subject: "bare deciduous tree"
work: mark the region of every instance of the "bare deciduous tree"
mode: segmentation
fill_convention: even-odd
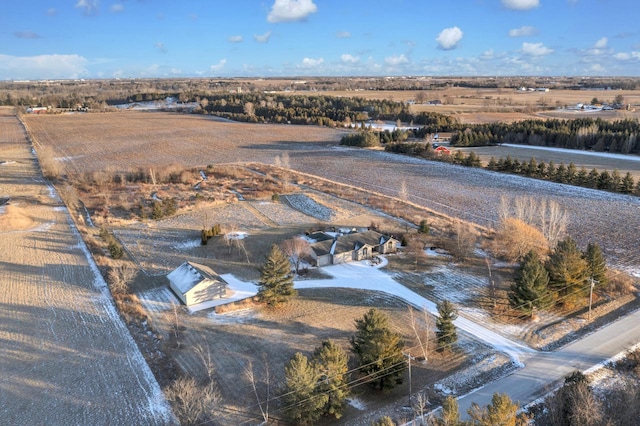
[[[288,256],[294,267],[296,275],[299,271],[299,266],[302,259],[307,255],[311,254],[311,248],[310,243],[306,240],[300,237],[295,237],[286,240],[281,243],[280,246],[283,252]]]
[[[208,343],[206,339],[204,339],[204,342],[195,346],[193,350],[194,352],[199,358],[203,364],[209,382],[213,381],[214,369],[212,354]]]
[[[181,425],[193,425],[202,424],[208,421],[216,415],[222,402],[221,394],[214,382],[210,382],[204,385],[199,385],[195,379],[191,377],[180,377],[164,390],[165,396],[172,406],[174,413],[179,420]]]
[[[520,261],[529,251],[533,250],[542,258],[546,258],[549,248],[549,243],[541,232],[536,228],[519,219],[508,217],[501,222],[494,238],[493,251],[496,255],[504,258],[510,261]]]
[[[425,361],[428,361],[429,349],[429,332],[431,321],[428,311],[424,308],[421,310],[422,314],[422,321],[420,320],[419,315],[416,314],[415,310],[412,306],[408,305],[408,309],[410,324],[415,336],[417,345],[421,350]]]
[[[261,379],[260,381],[264,383],[264,393],[262,396],[258,389],[258,379],[254,370],[253,363],[250,361],[248,365],[245,369],[245,375],[250,382],[259,408],[265,424],[268,424],[269,420],[269,413],[270,387],[271,386],[270,379],[270,370],[265,354],[263,354],[263,366],[261,374]]]
[[[501,223],[510,218],[515,218],[529,225],[537,228],[547,240],[550,247],[554,247],[566,234],[566,229],[568,221],[568,217],[565,209],[557,202],[553,200],[543,199],[536,199],[532,197],[520,197],[513,200],[513,206],[507,197],[501,197],[500,203],[498,209],[498,216]]]
[[[108,281],[110,285],[111,291],[115,294],[129,294],[129,286],[135,276],[137,272],[134,268],[129,265],[123,262],[121,265],[111,268],[108,273]]]
[[[420,261],[427,258],[425,251],[425,240],[424,235],[418,234],[412,234],[406,237],[407,243],[406,249],[407,253],[411,258],[414,264],[414,270],[418,271],[418,266]]]

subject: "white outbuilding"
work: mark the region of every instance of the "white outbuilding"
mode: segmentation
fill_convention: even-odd
[[[218,298],[224,297],[227,290],[227,283],[216,273],[210,267],[192,262],[185,262],[167,275],[170,288],[184,304],[188,306],[205,302]]]

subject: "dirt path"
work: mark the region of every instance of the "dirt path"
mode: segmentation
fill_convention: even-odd
[[[104,282],[101,278],[67,212],[51,187],[43,180],[23,129],[17,118],[0,109],[0,160],[8,162],[0,167],[0,198],[9,197],[11,203],[0,210],[0,386],[0,404],[3,424],[94,425],[122,424],[155,425],[174,424],[173,417],[154,377],[115,309]]]

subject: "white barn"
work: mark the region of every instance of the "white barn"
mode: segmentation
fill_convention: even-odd
[[[209,267],[199,264],[191,262],[185,262],[167,275],[171,289],[185,305],[189,306],[225,296],[227,288],[227,284]]]

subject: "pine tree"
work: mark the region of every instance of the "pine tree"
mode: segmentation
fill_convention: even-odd
[[[289,300],[297,294],[294,288],[293,277],[290,262],[288,258],[277,245],[273,245],[265,263],[262,269],[261,277],[257,287],[259,287],[258,294],[259,299],[268,305],[275,307]]]
[[[508,296],[511,306],[529,315],[532,315],[534,308],[546,308],[550,302],[550,297],[548,288],[549,280],[549,275],[537,253],[531,250],[524,258],[516,274],[515,283],[511,286]]]
[[[586,284],[588,273],[587,262],[582,256],[582,252],[578,249],[576,243],[570,236],[564,240],[559,242],[557,246],[550,256],[546,264],[546,268],[549,274],[549,286],[557,292],[558,296],[566,298],[568,303],[573,302],[578,298],[584,296],[589,287]]]
[[[400,335],[391,330],[390,320],[384,313],[372,308],[360,319],[356,319],[356,333],[351,339],[352,350],[358,358],[360,370],[368,379],[373,387],[384,391],[388,391],[402,382],[402,373],[406,367],[404,357],[402,352],[403,346]]]
[[[583,254],[583,258],[587,261],[588,277],[596,281],[601,286],[605,286],[607,283],[607,271],[606,262],[600,246],[596,243],[589,243],[586,250]]]
[[[453,322],[458,316],[458,312],[450,301],[444,300],[437,304],[437,308],[439,316],[436,321],[436,334],[439,351],[450,347],[457,342],[458,338],[456,328]]]
[[[322,346],[315,350],[313,359],[317,369],[320,374],[318,386],[318,391],[323,394],[327,395],[327,402],[323,410],[323,414],[328,414],[333,416],[338,419],[341,417],[345,406],[345,401],[349,394],[348,381],[348,357],[342,348],[330,340],[322,342]]]
[[[284,406],[284,410],[288,418],[297,424],[304,425],[311,425],[316,424],[317,420],[322,416],[324,407],[328,399],[327,395],[319,392],[317,386],[320,376],[320,374],[313,363],[309,362],[306,356],[297,352],[285,367],[285,387],[282,399]]]
[[[634,180],[630,172],[627,172],[622,181],[620,189],[620,192],[627,194],[631,194],[633,192],[634,186]]]

